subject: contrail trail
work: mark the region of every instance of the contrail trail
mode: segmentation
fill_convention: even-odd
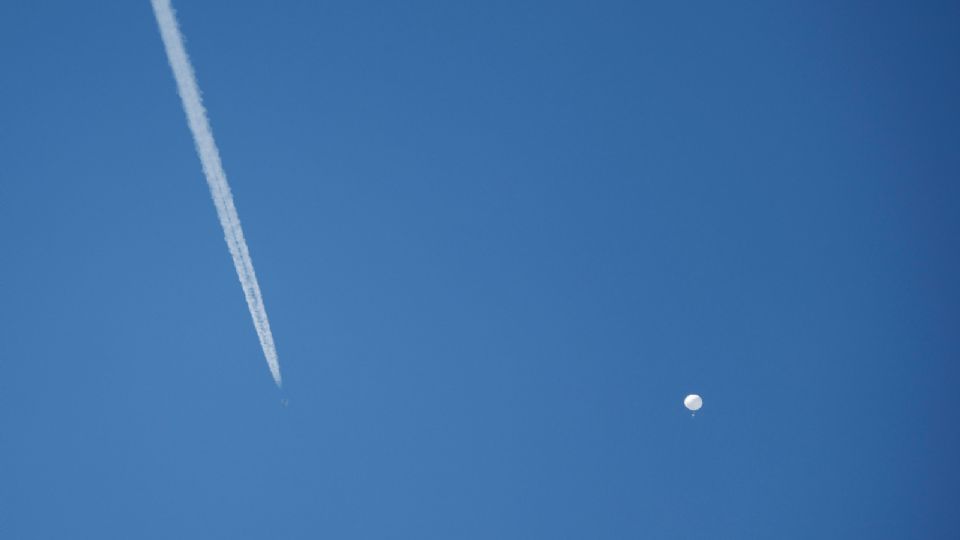
[[[169,0],[151,0],[168,59],[173,72],[189,125],[202,166],[231,255],[269,368],[278,388],[282,384],[278,358],[267,315],[248,249],[215,141],[205,111],[192,66],[187,55],[181,33]]]

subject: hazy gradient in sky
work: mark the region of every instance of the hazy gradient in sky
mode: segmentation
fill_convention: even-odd
[[[149,2],[0,2],[0,330],[0,538],[459,539],[817,539],[960,538],[957,409],[960,203],[958,4],[945,2],[403,2],[181,2],[177,13],[243,219],[284,362],[286,409],[264,375],[263,362],[187,129]],[[705,406],[692,418],[681,402],[690,393],[702,394]]]

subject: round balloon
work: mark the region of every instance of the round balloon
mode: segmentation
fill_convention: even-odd
[[[685,407],[691,411],[695,411],[699,410],[702,406],[703,402],[702,398],[696,394],[690,394],[684,399],[684,403]]]

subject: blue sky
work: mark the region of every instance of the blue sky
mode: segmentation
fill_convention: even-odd
[[[618,2],[174,2],[258,272],[286,380],[278,392],[267,370],[217,221],[148,1],[0,4],[0,305],[0,535],[4,538],[956,538],[960,532],[958,411],[951,397],[958,378],[959,86],[957,6],[948,2],[662,3]],[[694,419],[681,406],[687,392],[702,393],[706,405]]]

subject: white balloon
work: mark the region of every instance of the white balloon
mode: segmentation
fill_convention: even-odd
[[[691,411],[695,411],[699,410],[702,406],[703,402],[702,398],[696,394],[690,394],[684,399],[684,403],[685,407]]]

